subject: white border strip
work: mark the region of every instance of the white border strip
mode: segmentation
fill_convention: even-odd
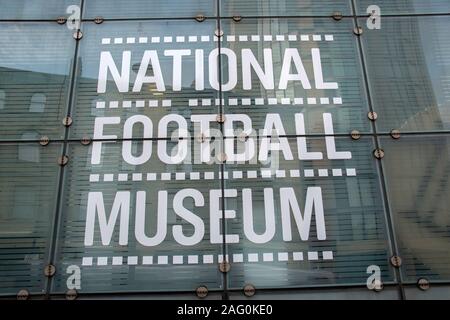
[[[347,168],[343,169],[339,168],[335,168],[331,169],[307,169],[301,170],[297,169],[289,170],[273,170],[269,169],[251,170],[241,170],[225,171],[224,174],[224,179],[244,179],[267,178],[296,178],[303,177],[308,178],[337,177],[347,176],[348,177],[353,177],[357,175],[355,168]],[[188,173],[184,172],[179,172],[145,173],[140,173],[98,174],[89,174],[89,182],[97,183],[98,182],[111,182],[116,181],[120,182],[135,181],[155,181],[159,180],[164,181],[201,180],[199,179],[208,180],[221,179],[222,175],[221,172],[192,172]]]
[[[342,97],[334,97],[330,98],[326,97],[310,97],[304,98],[300,97],[292,98],[265,98],[259,97],[257,98],[237,98],[221,99],[212,99],[208,98],[196,99],[188,99],[187,105],[191,107],[199,107],[197,106],[209,107],[213,105],[219,106],[221,102],[223,106],[227,106],[274,105],[342,105]],[[104,101],[96,101],[96,109],[116,109],[121,108],[125,109],[134,108],[144,108],[146,107],[151,108],[164,107],[162,108],[172,107],[172,99],[166,99],[160,100],[156,99],[152,99],[148,100],[125,100],[121,101],[113,100],[108,102]],[[224,105],[226,101],[229,105]],[[179,105],[184,107],[186,105]]]
[[[322,41],[329,42],[334,41],[334,34],[291,34],[283,35],[279,34],[277,35],[226,35],[221,37],[219,41],[236,42],[261,42],[259,41],[270,42],[276,41],[303,42],[307,41],[318,42]],[[189,35],[185,36],[178,35],[174,36],[146,37],[124,37],[102,38],[101,43],[103,45],[110,45],[114,44],[119,45],[125,44],[148,43],[183,43],[187,42],[190,43],[201,42],[218,41],[218,37],[216,35],[212,36],[208,35]]]
[[[95,257],[82,257],[82,266],[86,267],[93,266],[127,266],[170,265],[191,265],[220,263],[224,261],[224,257],[222,254],[217,255],[209,254],[203,255],[176,255],[170,256],[166,255],[150,256],[117,256],[109,257],[105,256]],[[300,251],[296,252],[275,252],[253,253],[238,253],[226,255],[225,260],[234,263],[276,262],[303,261],[330,261],[334,259],[333,251],[311,251],[303,252]]]

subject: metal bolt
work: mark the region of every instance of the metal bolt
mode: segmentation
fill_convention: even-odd
[[[47,265],[44,269],[44,272],[45,276],[50,277],[51,277],[55,274],[56,270],[55,266],[51,264]]]
[[[70,290],[66,291],[66,299],[69,300],[75,300],[77,297],[77,291],[74,289],[68,289]]]
[[[353,33],[356,35],[360,36],[363,32],[363,28],[359,26],[357,28],[356,26],[353,30]]]
[[[200,22],[203,22],[206,18],[204,15],[200,14],[199,14],[195,17],[196,21]]]
[[[245,296],[250,297],[254,296],[256,291],[255,287],[251,284],[246,284],[243,289],[244,293]]]
[[[382,149],[376,149],[373,151],[373,155],[376,157],[374,158],[381,159],[384,157],[384,150]]]
[[[420,290],[425,291],[429,289],[430,288],[430,284],[428,280],[425,278],[420,278],[417,283]]]
[[[17,300],[28,300],[29,298],[29,294],[28,290],[24,289],[21,289],[17,294]]]
[[[204,143],[206,140],[206,136],[202,133],[197,136],[197,141],[201,143]]]
[[[242,17],[238,15],[234,15],[232,19],[234,20],[232,21],[239,22],[242,20]]]
[[[215,36],[219,38],[223,36],[224,33],[223,30],[217,29],[215,31]]]
[[[335,12],[333,12],[332,16],[334,20],[339,21],[343,18],[343,16],[341,12],[337,11]]]
[[[373,121],[377,120],[378,116],[376,112],[372,111],[368,112],[368,118]]]
[[[56,21],[57,21],[58,24],[62,24],[61,25],[66,23],[67,19],[64,17],[58,17]]]
[[[396,129],[392,129],[394,130],[391,130],[390,134],[393,139],[399,139],[401,134],[400,135],[400,131]]]
[[[224,114],[218,114],[216,117],[216,121],[219,123],[224,123],[226,118]]]
[[[62,122],[64,126],[69,127],[71,125],[73,121],[71,117],[69,116],[68,116],[64,118]]]
[[[103,23],[104,20],[103,17],[96,17],[94,20],[94,21],[96,24],[100,24]]]
[[[219,268],[220,272],[225,273],[229,272],[231,267],[229,263],[226,261],[224,261],[219,264]]]
[[[43,136],[41,137],[39,142],[41,146],[46,146],[48,145],[50,141],[48,137],[47,136]]]
[[[402,259],[398,256],[395,255],[390,258],[390,260],[391,264],[395,267],[400,267],[402,263]]]
[[[197,297],[201,298],[205,298],[208,294],[208,290],[206,286],[201,286],[196,289],[196,293]]]
[[[88,145],[92,142],[91,141],[90,137],[86,136],[84,136],[81,140],[81,144],[84,145]]]
[[[227,155],[224,153],[219,153],[216,157],[219,163],[223,163],[226,162],[227,158]]]
[[[70,158],[66,155],[64,155],[58,158],[58,163],[60,166],[64,166],[68,163],[69,159]]]
[[[351,138],[354,140],[359,140],[361,137],[361,135],[359,131],[358,130],[354,130],[352,131],[351,132]]]
[[[73,35],[74,39],[79,40],[81,40],[83,36],[83,33],[79,30],[77,30]]]

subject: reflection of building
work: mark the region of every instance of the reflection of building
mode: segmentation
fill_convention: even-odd
[[[56,160],[60,152],[60,144],[51,144],[44,148],[36,142],[12,142],[0,144],[0,240],[1,256],[0,260],[1,280],[0,293],[4,287],[23,286],[24,282],[29,289],[38,291],[42,284],[41,274],[45,262],[50,241],[49,235],[53,227],[51,223],[54,215],[57,190],[57,177],[59,170]],[[0,67],[0,138],[7,140],[21,140],[38,141],[44,134],[52,139],[63,137],[64,128],[61,121],[64,115],[68,77],[59,75]]]
[[[386,4],[385,9],[420,13],[410,19],[404,13],[384,18],[381,31],[368,31],[358,38],[352,32],[351,1],[325,2],[308,0],[254,1],[144,1],[140,0],[116,1],[117,5],[107,5],[110,0],[84,1],[85,20],[102,15],[107,23],[82,22],[84,38],[76,43],[67,27],[47,20],[19,23],[15,20],[2,21],[1,43],[12,44],[0,47],[0,226],[0,292],[13,296],[22,288],[34,293],[62,294],[67,290],[65,266],[80,263],[81,257],[91,255],[95,264],[107,259],[108,264],[83,269],[81,298],[88,292],[108,292],[109,297],[120,298],[129,291],[150,293],[161,299],[168,290],[177,292],[173,297],[194,297],[195,288],[202,285],[221,295],[225,280],[235,297],[241,296],[244,283],[256,286],[258,297],[319,297],[396,298],[396,292],[429,294],[408,283],[399,284],[393,275],[399,271],[409,283],[422,276],[444,281],[450,276],[449,235],[450,141],[445,135],[424,135],[428,129],[449,129],[448,46],[445,17],[424,17],[424,4],[443,9],[442,2],[421,1],[421,10],[404,3]],[[297,161],[293,145],[294,161],[281,161],[279,173],[262,178],[259,170],[264,164],[224,164],[230,178],[222,182],[218,176],[220,165],[196,164],[166,165],[159,160],[154,140],[151,159],[138,167],[124,162],[121,152],[124,121],[131,116],[144,115],[152,118],[154,138],[161,118],[171,113],[183,116],[189,124],[191,115],[220,112],[214,101],[220,95],[214,90],[194,91],[194,54],[184,60],[182,90],[176,92],[170,87],[172,58],[160,54],[167,92],[158,92],[154,85],[145,85],[139,93],[120,93],[112,81],[108,81],[106,93],[97,94],[98,53],[110,49],[119,65],[122,52],[133,47],[131,78],[135,77],[144,50],[184,48],[213,50],[219,42],[198,40],[197,36],[208,34],[212,39],[217,20],[213,16],[214,9],[228,17],[220,20],[225,35],[248,35],[247,40],[231,41],[223,39],[223,46],[232,48],[239,57],[243,48],[251,48],[261,62],[263,48],[272,48],[275,71],[280,70],[284,48],[300,47],[307,74],[311,73],[311,48],[320,46],[326,80],[338,82],[344,105],[282,106],[270,103],[227,106],[228,98],[286,98],[332,95],[330,91],[313,89],[305,93],[300,86],[289,85],[287,90],[265,90],[253,75],[253,91],[242,90],[241,81],[233,91],[223,93],[225,113],[243,113],[249,115],[255,128],[261,128],[267,113],[279,113],[292,136],[289,141],[295,146],[297,137],[291,121],[294,113],[304,112],[308,134],[322,132],[322,112],[330,111],[337,133],[346,135],[336,139],[337,149],[352,151],[352,160]],[[112,245],[102,245],[97,228],[93,247],[84,247],[87,194],[92,191],[103,191],[107,214],[117,191],[131,191],[131,214],[128,245],[118,246],[118,230],[114,229]],[[280,215],[280,188],[294,187],[298,202],[303,211],[305,189],[310,186],[322,186],[327,240],[317,240],[314,220],[309,240],[300,239],[293,220],[293,241],[283,239]],[[236,189],[238,197],[225,199],[220,205],[236,212],[236,218],[225,219],[228,233],[239,236],[239,243],[227,245],[231,269],[226,275],[219,272],[216,255],[221,252],[221,245],[209,243],[210,190]],[[146,247],[138,243],[134,234],[135,193],[146,191],[146,236],[155,235],[158,190],[168,190],[168,208],[167,239],[159,245]],[[183,206],[201,217],[205,225],[203,241],[192,246],[181,246],[172,236],[172,226],[181,224],[185,233],[192,234],[192,224],[174,214],[173,195],[185,188],[200,190],[206,205],[197,207],[189,197]],[[255,233],[262,234],[266,225],[264,188],[273,188],[276,225],[275,235],[264,243],[250,242],[244,232],[242,191],[245,187],[251,190]],[[389,137],[365,135],[357,142],[347,135],[349,126],[360,125],[366,134],[372,127],[366,116],[367,105],[361,61],[365,63],[375,111],[380,114],[375,127],[387,132],[392,128],[420,133],[393,140]],[[103,144],[101,165],[91,164],[91,147],[80,144],[80,137],[92,136],[95,117],[120,116],[121,124],[105,125],[105,133],[118,135],[117,143]],[[263,35],[322,34],[329,29],[335,36],[334,42],[256,41]],[[366,289],[367,266],[380,266],[386,286],[384,291],[375,293]],[[173,255],[201,255],[206,253],[215,256],[212,264],[174,264]],[[129,265],[131,254],[137,257],[166,255],[169,263],[158,265]],[[40,9],[39,3],[20,10],[22,0],[10,6],[29,16],[47,18],[48,4]],[[403,265],[397,270],[388,263],[393,236],[397,236]],[[379,139],[387,154],[380,163],[385,176],[379,174],[377,160],[372,157],[374,139]],[[60,153],[65,132],[74,141],[66,142],[69,163],[61,169],[56,160]],[[53,278],[46,278],[42,272],[50,250],[54,255],[57,272]],[[67,112],[69,88],[73,88],[72,125],[68,130],[60,122]],[[324,151],[324,137],[307,137],[308,151]],[[323,174],[317,171],[354,167],[358,176]],[[68,77],[69,62],[77,51],[80,58],[76,75]],[[329,17],[332,11],[347,7],[344,19],[335,21]],[[145,180],[145,173],[170,174],[172,179]],[[198,179],[175,179],[175,173],[188,174],[192,171],[200,173]],[[45,135],[52,140],[48,146],[40,146],[36,140]],[[384,208],[391,208],[394,224],[387,224]],[[137,122],[132,137],[139,139],[142,135],[142,126]],[[137,156],[143,150],[140,141],[135,141],[132,152]],[[204,12],[208,21],[199,24],[193,17]],[[121,266],[111,265],[112,257],[125,258]],[[334,258],[325,260],[324,250],[333,250]],[[316,251],[319,262],[309,258],[309,251]],[[314,169],[316,176],[307,176],[303,169]],[[230,19],[235,14],[244,17],[239,23]],[[305,255],[302,262],[296,261],[294,253]],[[214,173],[214,179],[201,176],[203,172]],[[119,173],[128,175],[126,181],[116,179]],[[0,15],[9,16],[9,4]],[[162,100],[171,101],[171,106],[161,106]],[[96,107],[99,101],[106,102],[106,108]],[[190,107],[189,98],[201,102]],[[241,78],[241,61],[238,57],[238,71]],[[150,106],[149,101],[158,101],[158,107]],[[107,36],[111,44],[100,45]],[[432,284],[431,296],[439,291]],[[112,109],[107,104],[111,101],[118,102]],[[97,183],[89,174],[99,174]],[[141,43],[137,36],[150,37]],[[240,263],[233,254],[243,255]],[[205,60],[205,79],[207,75],[207,54]],[[299,172],[295,180],[290,170]],[[52,14],[66,10],[48,10]],[[60,216],[53,217],[58,206]],[[114,181],[104,178],[114,174]],[[177,22],[179,11],[184,18]]]
[[[69,77],[49,73],[35,72],[0,67],[0,134],[6,139],[14,139],[29,140],[39,139],[42,135],[46,135],[52,138],[62,138],[63,134],[62,118],[65,116],[66,103],[66,99]]]
[[[443,58],[448,56],[448,48],[442,40],[436,42],[437,37],[446,36],[441,30],[446,28],[441,24],[442,20],[430,17],[416,18],[403,17],[395,20],[384,19],[380,36],[371,35],[367,37],[367,60],[369,64],[369,75],[373,89],[373,100],[380,113],[380,125],[384,130],[397,129],[416,132],[445,130],[449,128],[448,109],[450,105],[445,93],[445,79],[449,69]],[[409,270],[409,274],[428,274],[432,276],[448,274],[448,241],[439,235],[448,231],[448,201],[450,173],[448,162],[450,152],[446,138],[438,140],[430,136],[428,139],[402,137],[400,142],[396,143],[385,141],[386,149],[392,156],[385,158],[390,161],[387,166],[388,192],[394,214],[394,220],[401,253]]]
[[[369,76],[371,80],[373,100],[380,114],[387,123],[402,131],[417,131],[425,128],[438,130],[443,128],[431,78],[435,76],[431,74],[426,61],[432,56],[437,57],[440,53],[431,51],[430,47],[424,45],[424,37],[428,37],[431,25],[422,20],[407,18],[403,18],[399,20],[391,21],[386,18],[383,22],[385,31],[370,31],[377,33],[368,35],[365,41],[367,45],[366,51]]]

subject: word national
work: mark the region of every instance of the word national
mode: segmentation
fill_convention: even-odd
[[[286,89],[289,81],[300,81],[304,89],[308,90],[313,88],[310,80],[311,75],[307,74],[298,49],[292,48],[285,48],[282,65],[278,83],[275,84],[272,52],[272,48],[265,48],[263,52],[264,63],[262,67],[251,49],[241,49],[242,89],[247,90],[252,90],[252,71],[256,74],[263,87],[268,90],[275,89],[275,85],[281,90]],[[129,88],[131,69],[131,51],[122,51],[121,72],[109,51],[101,51],[97,92],[105,94],[109,71],[119,91],[123,93],[129,92]],[[179,49],[175,50],[164,50],[163,55],[172,58],[172,82],[171,86],[173,91],[182,91],[183,59],[194,55],[195,67],[195,90],[200,91],[205,89],[205,81],[204,77],[205,69],[204,63],[205,53],[203,49],[197,49],[193,51],[189,49]],[[157,50],[145,50],[131,92],[140,92],[144,84],[155,84],[157,91],[166,91],[166,83],[163,77],[159,56]],[[220,53],[228,67],[223,76],[228,79],[227,83],[222,83],[221,91],[229,91],[234,89],[238,83],[238,63],[236,54],[233,50],[226,48],[221,48]],[[314,89],[337,89],[339,85],[335,82],[324,82],[320,52],[319,48],[311,48],[314,83]],[[213,49],[208,56],[208,73],[210,86],[215,90],[219,90],[219,49]],[[149,68],[153,70],[153,75],[146,75]],[[291,73],[292,63],[295,68]]]

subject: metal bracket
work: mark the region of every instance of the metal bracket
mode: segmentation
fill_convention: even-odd
[[[54,265],[50,264],[46,266],[45,265],[44,272],[45,276],[47,277],[51,277],[56,273],[56,269]]]
[[[219,268],[220,272],[225,273],[229,272],[231,267],[229,262],[225,261],[224,261],[219,264]]]
[[[351,132],[351,138],[354,140],[359,140],[361,137],[361,135],[359,131],[358,130],[354,130],[352,131]]]
[[[208,290],[206,286],[201,286],[196,289],[196,293],[197,297],[201,298],[205,298],[208,294]]]
[[[244,293],[245,296],[250,297],[254,296],[256,291],[255,287],[251,284],[246,284],[243,289]]]
[[[358,36],[362,35],[363,33],[363,28],[359,26],[357,28],[356,26],[353,30],[353,33]]]
[[[384,153],[385,154],[383,149],[377,148],[379,149],[375,149],[373,152],[373,155],[376,157],[374,158],[381,159],[384,157]]]
[[[339,21],[342,20],[343,16],[341,12],[337,11],[335,12],[333,12],[332,17],[335,21]]]

